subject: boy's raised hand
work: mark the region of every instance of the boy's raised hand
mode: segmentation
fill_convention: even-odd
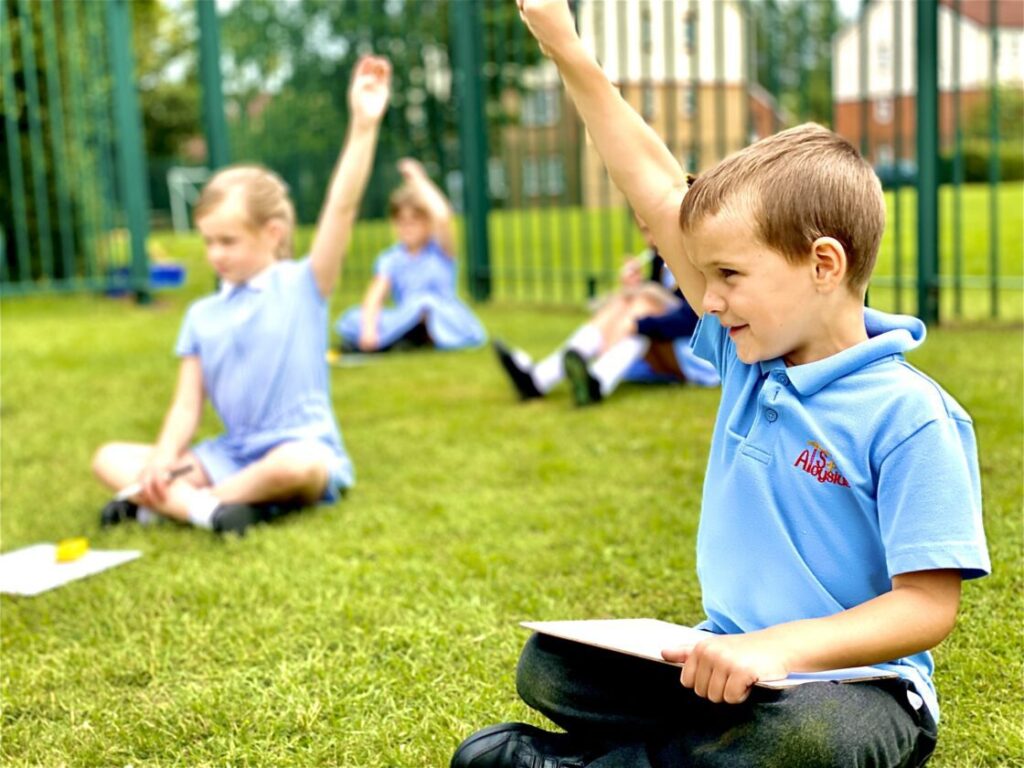
[[[680,679],[683,686],[692,689],[696,694],[713,702],[740,703],[748,698],[752,686],[758,682],[784,679],[789,674],[782,649],[778,643],[755,633],[712,636],[691,646],[662,650],[664,660],[684,664]]]
[[[351,77],[349,92],[349,102],[352,114],[355,119],[374,123],[379,122],[386,110],[390,94],[391,70],[390,62],[385,58],[366,54],[358,61]]]
[[[516,0],[521,17],[540,46],[543,53],[550,57],[554,57],[568,46],[579,41],[574,22],[567,0]]]

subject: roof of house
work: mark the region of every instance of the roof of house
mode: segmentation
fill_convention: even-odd
[[[997,25],[1001,28],[1024,28],[1024,3],[1017,0],[998,0],[995,4],[997,11]],[[959,0],[960,15],[988,28],[991,18],[991,11],[993,4],[990,0]],[[939,0],[940,4],[951,9],[956,7],[956,0]]]

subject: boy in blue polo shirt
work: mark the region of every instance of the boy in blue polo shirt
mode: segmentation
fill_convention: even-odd
[[[484,729],[462,743],[451,761],[456,768],[611,766],[920,766],[934,750],[938,712],[929,651],[953,629],[963,580],[988,573],[975,442],[970,417],[938,385],[906,363],[902,355],[925,338],[918,320],[865,310],[864,298],[884,226],[884,199],[871,168],[844,139],[818,126],[804,125],[770,137],[728,158],[686,188],[685,174],[651,128],[625,103],[577,37],[572,16],[562,0],[520,0],[520,12],[544,51],[552,57],[613,179],[645,221],[690,303],[703,316],[695,335],[695,351],[713,363],[722,377],[722,401],[713,433],[697,540],[697,563],[709,636],[692,647],[664,649],[666,660],[685,663],[682,670],[546,637],[532,636],[520,659],[517,681],[520,696],[567,732],[554,734],[517,722]],[[861,665],[897,672],[896,679],[852,684],[810,683],[777,692],[753,686],[794,673]]]

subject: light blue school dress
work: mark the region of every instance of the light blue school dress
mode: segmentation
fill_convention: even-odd
[[[194,302],[186,313],[175,349],[179,357],[199,357],[205,392],[224,425],[226,432],[191,448],[214,484],[237,472],[283,443],[300,440],[322,445],[329,479],[323,500],[332,501],[355,482],[354,470],[335,420],[329,390],[329,377],[324,355],[327,348],[327,303],[319,292],[308,257],[301,260],[276,262],[246,283],[238,285],[224,284],[219,292]]]
[[[389,347],[424,321],[433,344],[440,349],[458,349],[478,346],[486,342],[486,332],[475,314],[457,297],[456,288],[457,267],[453,259],[448,257],[435,239],[431,239],[418,253],[411,253],[401,244],[396,244],[377,256],[374,274],[388,279],[395,306],[382,309],[378,322],[379,345],[383,349]],[[357,306],[345,311],[336,323],[336,331],[348,345],[356,346],[360,335],[362,308]]]

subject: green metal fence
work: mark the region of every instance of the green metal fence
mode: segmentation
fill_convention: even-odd
[[[1023,317],[1021,251],[1024,204],[1019,24],[1009,4],[986,0],[863,0],[859,5],[829,0],[580,0],[573,5],[581,35],[626,98],[656,129],[685,167],[698,171],[759,137],[804,120],[822,121],[849,138],[875,166],[887,190],[889,222],[869,300],[882,309],[920,313],[927,318]],[[232,4],[198,0],[205,128],[213,167],[227,161],[261,161],[288,180],[302,223],[314,222],[346,125],[345,84],[358,54],[372,48],[394,61],[395,88],[370,186],[346,268],[343,290],[357,295],[370,276],[374,256],[392,240],[384,215],[387,194],[399,181],[394,163],[406,154],[420,158],[463,215],[465,285],[470,296],[511,302],[575,303],[614,287],[622,256],[641,244],[621,195],[610,183],[550,63],[541,56],[510,0],[246,0]],[[27,72],[5,62],[5,131],[19,137],[20,155],[8,152],[10,206],[4,206],[5,254],[30,252],[33,286],[59,283],[71,269],[47,266],[42,235],[19,235],[16,221],[36,222],[44,210],[60,221],[59,201],[66,198],[75,222],[87,221],[85,201],[118,200],[112,136],[110,88],[67,89],[69,82],[103,63],[104,50],[87,60],[70,57],[60,67],[69,101],[77,94],[91,105],[85,117],[71,122],[98,173],[86,175],[98,194],[61,197],[48,163],[51,111],[32,104]],[[94,216],[95,224],[69,239],[75,275],[102,276],[101,235],[124,220],[123,208],[111,203]],[[56,33],[79,39],[67,20],[79,14],[105,24],[103,5],[50,3],[57,12]],[[7,15],[46,17],[48,6],[27,0],[1,0]],[[20,55],[22,35],[4,19],[4,60]],[[7,79],[17,73],[18,104],[9,106]],[[34,140],[33,115],[45,125]]]
[[[130,289],[144,299],[148,294],[148,272],[145,249],[149,211],[144,189],[145,163],[141,141],[141,125],[132,69],[130,5],[126,0],[113,0],[103,3],[0,0],[0,61],[3,119],[0,129],[3,147],[0,159],[0,274],[4,296],[44,289]]]

